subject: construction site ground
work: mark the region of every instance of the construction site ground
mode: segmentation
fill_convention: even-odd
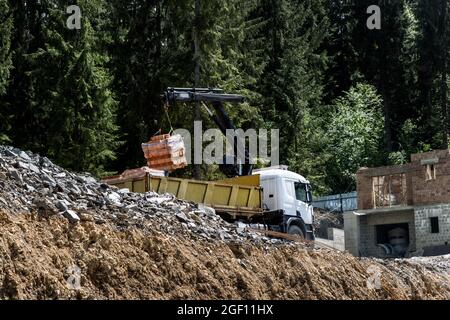
[[[166,195],[147,194],[138,195],[108,188],[88,177],[75,175],[53,165],[46,159],[30,153],[24,155],[17,150],[5,148],[0,152],[0,299],[450,299],[450,256],[388,260],[356,258],[347,253],[325,248],[318,248],[306,243],[272,239],[248,230],[241,230],[191,203],[185,203]]]
[[[0,298],[5,299],[450,299],[449,257],[389,261],[366,259],[360,260],[346,253],[325,249],[304,249],[300,244],[292,246],[263,247],[251,244],[213,243],[157,233],[149,234],[137,229],[119,230],[108,222],[100,225],[87,221],[74,225],[60,218],[41,219],[36,216],[18,216],[0,212],[0,229],[2,236],[0,242]],[[73,266],[78,266],[81,270],[80,289],[74,290],[68,284]],[[376,274],[380,271],[380,287],[376,287]]]

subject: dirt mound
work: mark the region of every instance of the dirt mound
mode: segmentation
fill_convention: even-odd
[[[174,299],[182,298],[199,299],[435,299],[450,299],[449,275],[438,274],[419,266],[392,260],[388,266],[371,259],[359,260],[347,254],[329,250],[306,250],[299,246],[266,246],[251,244],[237,244],[222,242],[211,242],[128,227],[120,230],[112,223],[98,224],[87,220],[74,225],[58,215],[45,219],[37,215],[14,215],[1,211],[0,219],[0,298],[7,299]],[[380,272],[380,288],[376,288],[376,277],[373,287],[368,287],[367,282],[374,275],[374,271]]]

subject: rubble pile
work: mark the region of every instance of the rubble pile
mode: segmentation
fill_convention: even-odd
[[[314,225],[316,236],[322,238],[328,238],[328,229],[331,228],[344,229],[343,220],[343,215],[338,212],[331,212],[318,208],[314,208]]]
[[[153,192],[148,192],[144,194],[133,193],[126,189],[121,189],[101,183],[88,174],[81,175],[70,172],[52,163],[48,158],[10,147],[0,146],[0,209],[6,209],[10,212],[21,213],[36,213],[44,217],[55,216],[64,217],[72,223],[77,223],[82,220],[101,224],[111,220],[120,228],[135,226],[142,229],[147,228],[171,235],[178,234],[183,234],[198,238],[237,242],[251,241],[256,243],[271,244],[282,243],[281,240],[268,238],[238,225],[228,223],[215,214],[213,209],[192,203],[179,200],[169,194],[159,195]]]
[[[402,261],[407,263],[413,266],[421,266],[433,272],[443,274],[450,275],[450,255],[442,255],[444,256],[424,257],[414,257],[407,259],[395,259],[396,262],[400,262]]]

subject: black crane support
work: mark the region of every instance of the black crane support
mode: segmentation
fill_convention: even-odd
[[[236,129],[232,121],[229,117],[224,108],[223,103],[241,103],[244,101],[244,97],[240,95],[230,94],[223,93],[223,90],[215,88],[183,88],[169,87],[164,95],[165,100],[168,105],[174,105],[178,102],[196,102],[211,103],[214,109],[215,113],[213,113],[206,107],[207,113],[221,131],[224,136],[228,138],[225,132],[229,129],[234,130]],[[226,156],[225,155],[224,163],[220,166],[220,170],[229,177],[242,176],[251,175],[253,166],[250,162],[248,150],[244,140],[244,150],[238,150],[241,145],[237,140],[237,136],[234,136],[234,141],[229,141],[234,147],[234,153],[233,160]],[[238,155],[242,154],[244,155],[244,163],[238,163]]]

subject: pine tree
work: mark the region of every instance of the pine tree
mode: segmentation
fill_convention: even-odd
[[[447,116],[447,90],[448,92],[447,81],[448,67],[449,41],[446,35],[450,30],[448,19],[448,15],[449,5],[447,1],[430,1],[419,0],[418,13],[420,24],[420,37],[418,43],[420,58],[418,68],[418,73],[420,88],[419,100],[420,112],[420,124],[419,128],[422,141],[434,148],[441,148],[447,146],[448,123]]]
[[[109,59],[101,49],[102,35],[98,20],[105,3],[100,0],[95,1],[79,1],[78,3],[82,11],[82,25],[80,30],[69,30],[59,22],[67,17],[65,13],[66,3],[55,9],[49,9],[50,21],[47,30],[47,46],[32,56],[36,69],[36,79],[50,77],[49,81],[54,81],[55,88],[42,104],[48,107],[46,111],[49,116],[47,123],[47,130],[49,134],[47,141],[47,154],[57,162],[77,171],[88,171],[98,174],[103,173],[110,165],[110,161],[115,160],[115,150],[118,146],[117,129],[115,124],[116,102],[110,89],[110,76],[105,66]],[[45,61],[56,61],[60,67],[57,75],[48,75],[48,70],[38,68]]]
[[[440,78],[440,96],[441,98],[440,103],[441,107],[442,127],[442,148],[446,149],[449,147],[448,134],[449,133],[448,128],[448,73],[449,72],[448,65],[448,58],[450,46],[449,38],[447,34],[450,30],[449,15],[449,6],[446,0],[441,0],[441,15],[439,25],[439,31],[441,42],[441,46],[443,49],[441,53],[440,62]]]
[[[324,46],[329,53],[329,67],[326,71],[326,96],[325,102],[330,103],[336,98],[340,96],[345,92],[349,90],[353,84],[361,80],[362,76],[358,69],[357,63],[358,61],[357,53],[352,42],[352,37],[356,27],[357,21],[355,18],[355,8],[352,1],[348,1],[332,0],[327,7],[327,15],[330,20],[330,34]]]
[[[5,94],[8,81],[12,64],[10,49],[11,42],[12,26],[12,13],[9,9],[8,2],[7,0],[0,0],[0,98]],[[9,129],[8,124],[8,118],[6,113],[5,106],[0,101],[0,144],[8,142],[9,138],[7,137],[6,133]]]
[[[48,149],[47,154],[58,163],[78,171],[87,171],[97,174],[101,174],[111,167],[110,161],[115,160],[115,151],[118,146],[117,127],[115,123],[116,117],[116,102],[109,87],[110,83],[110,77],[107,70],[101,64],[102,57],[90,51],[92,44],[90,39],[86,38],[80,43],[75,45],[76,49],[69,45],[76,50],[66,52],[70,57],[69,63],[63,71],[64,73],[59,80],[59,87],[50,101],[51,107],[49,111],[52,120],[48,122],[48,133],[54,133],[47,138]],[[91,30],[85,25],[85,34],[81,37],[90,37]]]
[[[380,6],[382,17],[382,24],[380,30],[368,30],[366,26],[368,15],[366,12],[367,8],[374,3],[369,0],[356,1],[355,6],[356,16],[358,20],[352,39],[359,56],[358,66],[365,78],[372,84],[376,86],[383,99],[385,120],[385,135],[386,151],[390,152],[398,148],[398,144],[395,143],[397,139],[397,129],[411,113],[410,105],[405,89],[405,71],[404,66],[401,62],[402,58],[402,46],[405,35],[405,29],[402,23],[402,19],[405,8],[405,0],[384,2],[384,1],[374,2]]]
[[[80,30],[69,30],[66,26],[66,8],[70,5],[69,1],[47,0],[25,6],[23,1],[16,2],[15,22],[20,27],[16,30],[14,48],[14,68],[13,79],[8,91],[9,110],[14,124],[14,133],[11,138],[16,146],[45,154],[60,165],[78,171],[90,171],[97,174],[102,173],[113,158],[117,143],[115,120],[115,111],[116,103],[109,88],[110,76],[104,66],[108,59],[101,50],[101,41],[97,35],[102,34],[93,28],[99,27],[98,18],[104,4],[103,0],[93,1],[78,1],[82,14],[82,26]],[[33,37],[26,36],[32,32]]]
[[[44,128],[43,123],[40,122],[40,116],[37,110],[39,106],[33,104],[34,92],[31,82],[31,78],[30,74],[31,70],[28,54],[38,49],[42,42],[41,31],[41,27],[39,23],[39,17],[42,13],[42,8],[41,4],[33,1],[14,1],[10,0],[9,5],[12,15],[14,27],[11,44],[12,59],[13,67],[10,73],[10,80],[7,87],[7,92],[3,100],[3,111],[7,116],[13,130],[10,130],[9,135],[10,140],[15,146],[33,150],[39,152],[44,150],[40,149],[43,144],[43,137],[39,136],[39,132],[43,132]],[[36,134],[29,134],[32,132]]]
[[[258,90],[264,98],[262,113],[265,121],[271,123],[273,127],[280,128],[281,144],[281,158],[283,162],[296,157],[303,147],[302,131],[303,121],[307,116],[308,109],[313,109],[321,102],[322,89],[321,80],[326,58],[321,48],[322,42],[327,37],[328,24],[324,11],[324,3],[315,1],[283,1],[261,0],[258,7],[259,14],[264,18],[265,24],[261,31],[267,38],[264,51],[267,61],[260,81]]]
[[[12,28],[12,13],[9,9],[7,0],[0,0],[0,95],[4,94],[11,67],[11,60],[10,47]]]
[[[436,87],[434,82],[437,76],[436,62],[439,48],[436,30],[438,19],[438,14],[437,1],[432,2],[419,0],[419,12],[421,31],[421,36],[419,41],[420,59],[418,67],[419,73],[420,94],[419,98],[420,112],[422,125],[421,126],[421,135],[424,142],[430,144],[434,135],[435,120],[433,116],[434,112],[434,104],[433,97],[437,95]]]
[[[119,158],[116,167],[121,169],[139,166],[145,164],[140,144],[144,142],[160,128],[163,117],[160,95],[163,89],[163,76],[165,69],[174,70],[172,65],[162,63],[164,59],[170,59],[176,55],[181,62],[186,60],[181,48],[177,48],[173,51],[172,37],[164,38],[163,14],[172,15],[171,9],[176,5],[169,1],[165,2],[167,11],[163,12],[163,1],[139,1],[129,4],[122,1],[112,1],[111,30],[114,30],[110,49],[112,69],[114,76],[114,89],[117,93],[119,103],[118,114],[118,121],[122,135],[121,139],[125,141],[119,152]],[[183,77],[182,73],[178,70],[171,75],[175,77],[179,76]],[[174,82],[173,85],[182,84],[179,82]],[[183,10],[182,3],[178,9]],[[173,23],[179,23],[182,21],[174,21]],[[166,53],[171,57],[165,57]],[[162,51],[167,48],[167,52]]]

